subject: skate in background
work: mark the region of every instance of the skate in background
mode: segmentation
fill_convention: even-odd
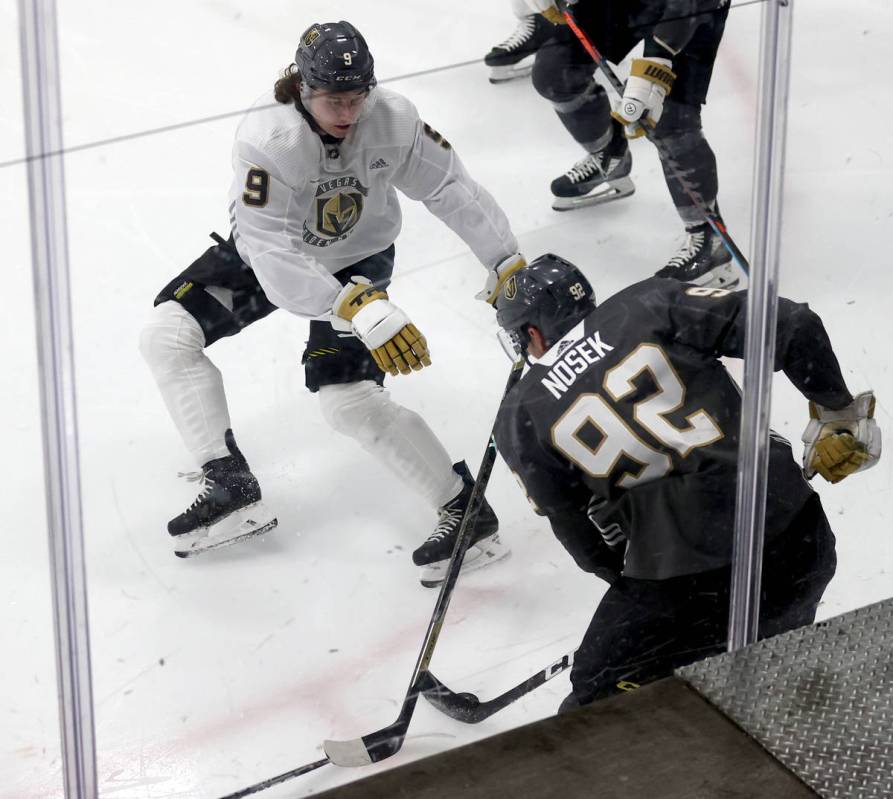
[[[527,76],[532,72],[535,54],[552,35],[555,25],[539,13],[531,13],[524,0],[511,0],[512,10],[518,21],[515,29],[506,39],[493,47],[484,57],[484,62],[490,69],[489,81],[496,84]]]
[[[633,195],[635,188],[631,175],[634,162],[626,139],[642,136],[646,125],[658,150],[668,190],[685,229],[685,238],[677,253],[667,260],[657,275],[720,288],[745,288],[747,276],[722,238],[707,221],[709,216],[723,226],[717,203],[718,181],[715,156],[702,131],[701,115],[729,8],[723,0],[699,5],[698,13],[681,16],[668,0],[649,0],[564,3],[547,0],[514,0],[515,13],[538,13],[543,19],[536,30],[548,30],[548,39],[539,42],[532,56],[532,82],[537,92],[550,102],[568,133],[585,150],[585,155],[551,183],[554,210],[564,211],[611,202]],[[639,43],[644,41],[644,57],[633,58],[629,76],[615,107],[596,76],[596,63],[563,15],[570,8],[581,30],[612,64],[621,63]]]

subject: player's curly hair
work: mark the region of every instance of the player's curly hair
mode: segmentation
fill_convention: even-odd
[[[277,102],[284,104],[296,103],[300,101],[300,76],[297,65],[292,63],[282,71],[281,76],[274,85],[274,95]]]

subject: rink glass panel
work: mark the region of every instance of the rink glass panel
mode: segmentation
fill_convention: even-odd
[[[6,529],[0,545],[0,592],[3,610],[0,616],[0,649],[4,655],[7,676],[0,688],[0,771],[4,776],[0,797],[29,796],[33,785],[40,783],[49,794],[61,795],[60,744],[49,555],[43,483],[44,479],[28,233],[27,182],[24,166],[19,165],[3,169],[0,196],[3,218],[10,221],[6,278],[7,308],[0,337],[0,361],[4,370],[3,393],[6,420],[0,480],[6,512]],[[13,131],[4,134],[2,152],[12,160],[24,151],[18,116],[20,92],[17,72],[4,78],[15,91],[15,114],[10,110]],[[9,52],[16,53],[15,29],[12,25]]]
[[[226,234],[230,147],[238,116],[200,121],[249,106],[288,62],[302,28],[333,15],[325,3],[304,4],[300,20],[282,0],[259,9],[243,2],[187,10],[167,0],[149,10],[82,2],[59,9],[67,144],[73,146],[141,132],[146,134],[74,152],[66,160],[82,469],[100,790],[135,796],[215,797],[319,758],[322,739],[361,736],[394,721],[437,594],[420,587],[409,554],[432,528],[434,518],[349,440],[332,434],[304,385],[299,361],[308,324],[281,311],[207,351],[224,375],[235,434],[280,521],[278,529],[262,540],[189,561],[175,559],[164,525],[194,499],[196,486],[175,476],[198,467],[189,461],[137,349],[138,332],[158,290],[210,245],[209,230]],[[847,58],[827,60],[831,48],[881,54],[881,7],[865,0],[845,12],[825,0],[797,7],[780,293],[809,303],[823,317],[852,391],[875,388],[880,426],[890,428],[883,404],[893,391],[880,347],[891,324],[883,314],[892,279],[880,262],[891,226],[884,158],[890,135],[834,112],[843,105],[884,95],[880,82]],[[481,64],[386,83],[409,97],[505,209],[528,257],[552,250],[581,265],[602,298],[652,273],[675,251],[681,230],[652,147],[642,140],[633,144],[635,197],[609,206],[559,215],[549,210],[548,183],[581,156],[547,104],[525,80],[491,87]],[[431,667],[452,687],[492,698],[576,646],[606,586],[575,567],[500,464],[487,491],[514,553],[508,561],[460,581]],[[58,751],[33,355],[27,232],[23,206],[24,170],[19,165],[3,170],[16,268],[15,335],[3,336],[4,358],[22,378],[12,386],[15,465],[6,459],[18,535],[8,536],[11,597],[3,623],[4,650],[26,653],[14,666],[34,726],[23,740],[16,724],[4,724],[3,751],[12,753],[7,771],[35,797],[59,795]],[[388,381],[396,400],[419,411],[455,456],[477,469],[508,367],[496,340],[492,310],[473,300],[484,273],[463,244],[420,205],[406,200],[392,294],[428,337],[435,365],[419,375]],[[759,12],[750,6],[732,10],[702,119],[719,163],[721,210],[740,248],[748,250]],[[401,2],[387,17],[351,0],[334,15],[353,21],[369,40],[381,80],[479,58],[515,25],[503,0],[489,0],[471,16]],[[840,564],[818,613],[823,618],[885,597],[893,552],[884,538],[889,467],[882,464],[837,486],[817,485],[838,540]],[[382,769],[552,714],[570,687],[561,676],[479,726],[461,726],[420,702],[402,750]],[[797,442],[807,419],[805,400],[779,375],[774,383],[772,427]],[[267,795],[315,792],[372,772],[328,767]],[[23,149],[16,129],[4,140],[10,160]],[[147,41],[132,34],[143,28],[157,31]],[[831,17],[847,23],[844,41]]]
[[[893,208],[885,188],[889,183],[889,169],[881,155],[892,139],[888,132],[876,137],[867,130],[852,129],[834,110],[837,103],[868,103],[873,87],[859,81],[855,55],[870,61],[886,47],[882,26],[893,19],[893,10],[874,3],[856,4],[838,17],[847,26],[843,38],[813,4],[802,3],[795,9],[783,233],[779,294],[808,302],[824,322],[852,394],[873,388],[877,401],[876,419],[884,436],[890,441],[889,395],[892,387],[885,343],[892,329],[886,301],[893,283],[889,270],[881,267],[893,226]],[[837,539],[838,572],[824,596],[818,617],[824,618],[889,598],[893,546],[884,532],[889,526],[890,458],[885,452],[877,466],[833,486],[817,477],[811,483],[819,494]],[[806,401],[780,376],[773,386],[773,423],[776,430],[797,442],[806,414]],[[826,48],[833,40],[848,58],[832,69],[826,59]],[[879,118],[888,118],[891,104],[883,102],[878,109]],[[823,88],[814,81],[819,74],[829,81]]]
[[[0,362],[3,372],[4,454],[0,462],[0,483],[5,512],[5,531],[0,544],[0,650],[4,655],[6,675],[0,688],[0,773],[4,776],[0,797],[26,796],[34,784],[41,783],[49,793],[61,794],[60,743],[53,629],[53,614],[45,507],[32,278],[29,244],[27,172],[23,163],[13,163],[0,169],[0,216],[4,220],[5,258],[4,279],[5,311],[0,322]],[[5,101],[0,136],[0,162],[21,160],[25,151],[17,28],[14,4],[4,9],[1,42],[7,57],[0,68]]]

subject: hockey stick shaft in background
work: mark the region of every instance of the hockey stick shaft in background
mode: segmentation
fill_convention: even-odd
[[[419,696],[425,689],[427,670],[439,637],[454,587],[458,578],[464,556],[471,542],[474,525],[484,499],[484,494],[496,459],[495,430],[495,419],[486,448],[447,569],[399,715],[393,723],[382,729],[360,738],[344,741],[324,741],[324,750],[330,761],[339,766],[355,767],[377,762],[393,755],[401,748]],[[524,360],[520,359],[513,364],[503,395],[503,400],[522,376]]]
[[[239,799],[272,787],[283,782],[321,767],[329,763],[329,759],[326,758],[321,760],[313,762],[250,786],[220,798],[223,799]]]
[[[642,119],[638,123],[647,139],[660,151],[661,159],[686,194],[701,213],[704,218],[745,273],[749,275],[750,271],[748,262],[729,234],[722,220],[710,210],[700,194],[676,168],[672,155],[666,147]],[[574,16],[566,2],[560,2],[560,7],[567,23],[608,81],[619,97],[623,97],[624,87],[618,76],[605,60],[584,31],[579,27]]]
[[[479,723],[535,689],[572,666],[575,652],[570,652],[518,685],[491,700],[481,702],[474,694],[466,693],[457,694],[437,679],[433,674],[429,673],[425,676],[424,696],[429,703],[449,717],[462,722],[472,724]]]

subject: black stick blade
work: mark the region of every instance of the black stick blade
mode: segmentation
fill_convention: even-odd
[[[430,704],[451,718],[466,723],[479,723],[566,670],[573,665],[575,652],[570,652],[518,685],[491,700],[481,701],[475,694],[454,692],[429,672],[423,675],[420,685],[420,689]]]
[[[442,683],[429,671],[426,675],[426,683],[423,694],[426,700],[438,710],[451,718],[466,723],[477,723],[485,719],[489,714],[480,714],[480,701],[476,695],[466,692],[456,694]]]

